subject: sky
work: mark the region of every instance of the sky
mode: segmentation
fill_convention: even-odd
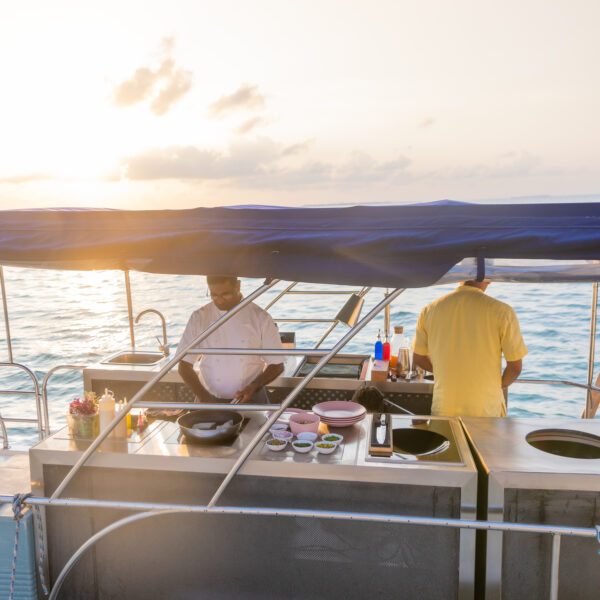
[[[372,0],[132,1],[0,0],[0,209],[78,206],[142,209],[259,204],[294,206],[330,204],[405,203],[441,200],[482,201],[600,200],[600,76],[599,2],[595,0],[451,0]]]

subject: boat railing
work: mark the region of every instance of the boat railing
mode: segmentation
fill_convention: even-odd
[[[0,417],[0,429],[2,430],[3,442],[3,449],[7,449],[9,446],[6,423],[19,423],[36,424],[40,441],[48,435],[49,428],[47,405],[42,412],[42,398],[38,381],[33,371],[23,364],[11,362],[1,362],[0,367],[6,368],[19,369],[27,374],[33,384],[33,390],[13,389],[0,389],[0,395],[5,396],[32,396],[35,398],[36,412],[37,418],[19,417]]]
[[[359,290],[333,290],[329,289],[323,290],[295,290],[293,289],[299,282],[292,282],[264,307],[267,311],[282,298],[287,295],[346,295],[350,297],[356,295],[362,298],[370,291],[371,287],[364,287]],[[334,319],[317,319],[303,318],[299,319],[289,318],[273,318],[274,322],[289,323],[330,323],[329,327],[315,345],[314,348],[318,348],[332,332],[341,321],[339,317],[340,312]]]
[[[64,365],[57,365],[49,370],[44,377],[42,384],[42,397],[44,413],[46,424],[45,432],[47,437],[51,434],[49,417],[48,412],[48,398],[47,394],[48,382],[54,373],[60,370],[78,370],[82,371],[87,367],[79,365],[72,365],[66,364]]]
[[[118,529],[136,521],[166,514],[180,513],[234,515],[245,515],[267,517],[315,518],[324,519],[426,526],[445,527],[460,529],[541,534],[552,535],[552,540],[549,595],[550,600],[558,599],[560,554],[562,537],[567,536],[596,539],[600,544],[600,525],[588,528],[551,525],[463,519],[333,511],[304,510],[300,509],[226,506],[169,504],[146,502],[135,502],[70,498],[66,499],[29,496],[21,500],[23,504],[32,506],[79,507],[104,508],[113,510],[136,511],[136,513],[113,522],[93,535],[83,543],[67,562],[55,580],[48,600],[57,598],[64,581],[81,556],[98,541]],[[0,495],[0,505],[14,502],[14,496]]]

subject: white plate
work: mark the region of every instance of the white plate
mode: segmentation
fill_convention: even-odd
[[[323,419],[334,419],[347,420],[354,419],[363,415],[366,413],[366,408],[363,406],[354,402],[338,401],[330,401],[317,404],[313,407],[313,412]]]

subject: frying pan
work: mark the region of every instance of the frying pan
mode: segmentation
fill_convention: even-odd
[[[241,429],[243,418],[241,414],[236,412],[214,411],[192,411],[178,418],[177,423],[179,425],[181,432],[189,442],[204,444],[217,444],[236,438]],[[202,429],[194,428],[195,424],[215,424],[209,429]]]

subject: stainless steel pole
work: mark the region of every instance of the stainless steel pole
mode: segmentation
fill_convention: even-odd
[[[386,304],[384,311],[384,341],[390,341],[390,304]],[[389,289],[386,288],[385,297],[389,296]]]
[[[265,283],[251,294],[245,298],[237,305],[216,321],[189,344],[174,355],[131,399],[92,443],[66,475],[52,495],[52,499],[58,498],[75,475],[93,453],[131,409],[135,403],[139,400],[176,364],[181,360],[194,345],[201,342],[248,304],[276,284],[280,280],[273,280]]]
[[[124,270],[126,290],[128,313],[129,327],[130,331],[131,345],[132,349],[135,349],[135,342],[134,325],[133,318],[132,299],[130,281],[129,270]]]
[[[264,310],[268,310],[272,306],[282,297],[290,291],[297,283],[298,282],[293,282],[282,291],[270,302],[266,305]]]
[[[235,475],[243,465],[248,457],[271,426],[294,400],[326,363],[378,314],[382,309],[405,290],[399,287],[377,305],[342,338],[338,342],[315,366],[313,370],[294,388],[282,403],[279,409],[272,414],[243,451],[207,505],[210,508],[214,506]]]
[[[3,268],[0,264],[0,281],[2,296],[5,326],[7,346],[8,350],[9,363],[13,363],[12,347],[8,314],[7,305]]]
[[[559,567],[560,553],[561,535],[556,533],[552,535],[552,546],[551,569],[551,573],[550,600],[558,600],[559,574]]]
[[[588,364],[588,385],[592,385],[594,370],[595,344],[597,317],[598,282],[594,282],[593,286],[592,301],[590,324],[590,340]],[[588,388],[584,418],[590,418],[591,414],[591,408],[592,402],[591,389]]]

